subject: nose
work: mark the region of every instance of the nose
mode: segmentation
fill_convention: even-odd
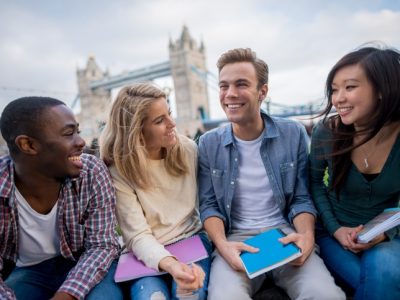
[[[237,95],[237,91],[235,86],[233,85],[229,85],[228,89],[226,91],[226,97],[236,97]]]
[[[80,149],[84,148],[84,147],[86,144],[85,140],[78,134],[79,135],[76,135],[75,143]]]
[[[332,94],[332,104],[335,105],[339,103],[344,101],[345,99],[345,95],[342,89],[338,89],[335,93]]]
[[[168,118],[168,122],[167,124],[169,128],[174,128],[176,125],[175,121],[170,115]]]

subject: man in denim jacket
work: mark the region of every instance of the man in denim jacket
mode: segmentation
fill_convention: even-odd
[[[322,261],[314,252],[314,226],[316,211],[308,192],[307,137],[304,127],[296,122],[284,119],[272,118],[260,110],[260,106],[268,91],[268,66],[250,49],[233,49],[223,54],[217,64],[219,72],[220,103],[231,124],[206,133],[199,139],[199,195],[201,216],[205,228],[216,247],[212,264],[209,287],[209,299],[249,299],[259,289],[267,274],[261,275],[251,280],[246,276],[239,255],[242,251],[254,252],[258,249],[245,245],[242,241],[257,234],[277,226],[288,234],[281,242],[286,243],[293,242],[302,250],[302,255],[291,263],[275,269],[270,272],[276,284],[284,289],[292,299],[345,299],[344,293],[337,287]]]

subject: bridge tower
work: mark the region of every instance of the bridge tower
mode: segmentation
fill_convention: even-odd
[[[173,79],[176,105],[177,111],[177,116],[176,121],[179,132],[189,134],[193,136],[197,130],[202,127],[202,120],[209,118],[209,109],[207,83],[206,77],[207,73],[205,53],[205,46],[201,40],[199,47],[196,42],[190,35],[187,26],[184,26],[180,37],[174,43],[170,38],[169,47],[169,53],[171,73]]]
[[[83,138],[89,143],[99,137],[101,128],[107,118],[111,100],[111,90],[123,86],[136,82],[152,81],[157,78],[172,75],[173,80],[177,115],[176,121],[179,132],[193,136],[198,129],[203,129],[202,121],[209,118],[209,111],[207,81],[207,72],[205,54],[205,48],[203,42],[198,46],[195,40],[190,36],[188,28],[184,26],[180,37],[174,42],[170,39],[169,46],[169,61],[145,67],[122,74],[111,76],[107,72],[103,72],[93,57],[89,57],[86,68],[77,70],[77,76],[81,111],[77,116],[81,129]]]
[[[88,143],[99,137],[100,130],[108,116],[107,113],[111,100],[111,91],[104,88],[100,87],[94,89],[90,87],[90,83],[97,80],[100,80],[108,76],[107,72],[103,72],[96,62],[94,57],[90,56],[87,62],[86,68],[77,70],[77,77],[81,109],[80,113],[76,115],[76,117],[80,125],[81,135],[85,140]]]

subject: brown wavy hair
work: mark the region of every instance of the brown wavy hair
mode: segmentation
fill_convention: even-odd
[[[248,62],[252,64],[255,68],[258,81],[257,87],[258,89],[265,84],[268,84],[269,69],[267,64],[262,60],[257,57],[256,53],[249,48],[237,48],[228,51],[222,54],[218,60],[217,67],[220,73],[224,66],[228,64],[243,62]]]

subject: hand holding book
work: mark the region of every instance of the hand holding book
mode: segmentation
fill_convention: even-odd
[[[283,265],[293,260],[302,255],[301,251],[293,242],[285,245],[278,240],[286,236],[280,229],[275,228],[257,235],[243,242],[247,244],[260,249],[257,253],[253,253],[245,252],[240,255],[241,260],[242,260],[247,274],[249,278],[253,278],[264,273]]]
[[[218,243],[217,248],[221,255],[225,260],[235,271],[244,272],[245,270],[243,263],[239,255],[244,252],[255,253],[259,251],[259,249],[246,244],[243,242],[228,241],[226,240]]]
[[[139,260],[136,257],[132,252],[122,253],[120,256],[114,278],[116,282],[121,282],[141,277],[161,275],[166,272],[159,272],[146,266]],[[198,234],[190,237],[164,247],[181,262],[187,264],[204,259],[208,256],[207,252],[202,243]]]
[[[390,229],[400,225],[400,208],[399,207],[395,208],[390,208],[386,209],[381,213],[364,225],[362,230],[358,233],[357,242],[360,243],[368,243],[379,235]]]

